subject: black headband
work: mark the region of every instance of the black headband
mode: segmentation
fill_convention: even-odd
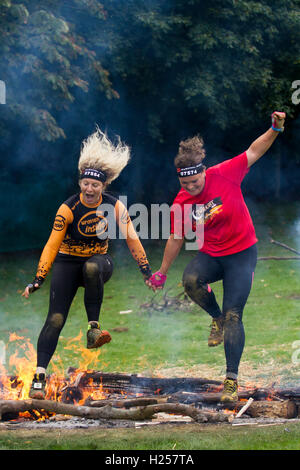
[[[87,178],[94,179],[100,181],[104,183],[106,181],[107,177],[104,171],[88,168],[83,170],[82,171],[80,175],[80,179]]]
[[[197,165],[184,168],[177,168],[177,176],[180,177],[186,177],[201,173],[204,170],[205,166],[201,163],[197,164]]]

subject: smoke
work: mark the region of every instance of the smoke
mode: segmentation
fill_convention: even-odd
[[[268,128],[274,89],[267,67],[271,64],[264,59],[265,50],[259,44],[272,45],[272,27],[265,32],[263,27],[270,11],[258,4],[256,14],[246,8],[245,17],[254,28],[250,35],[245,33],[243,16],[217,2],[218,10],[209,9],[209,2],[172,0],[168,1],[117,1],[89,2],[78,0],[74,2],[51,2],[51,12],[48,2],[22,2],[15,11],[18,21],[12,22],[17,40],[15,50],[0,48],[1,79],[6,85],[6,105],[1,105],[0,131],[2,142],[0,167],[5,183],[1,188],[6,205],[1,207],[1,219],[10,225],[1,235],[1,251],[29,246],[44,245],[48,231],[48,223],[60,203],[77,190],[77,164],[81,142],[95,130],[96,123],[112,140],[116,134],[131,147],[131,162],[109,189],[114,195],[127,194],[129,205],[135,202],[171,204],[179,188],[173,164],[180,140],[200,133],[204,138],[207,150],[206,165],[211,166],[244,151],[255,137]],[[246,196],[254,200],[298,198],[299,165],[294,156],[298,151],[299,130],[297,124],[289,121],[286,132],[262,160],[255,165],[245,180],[243,188]],[[279,64],[280,76],[276,83],[284,97],[275,104],[280,106],[286,97],[287,90],[281,78],[283,67]],[[57,37],[64,37],[68,45],[64,50]],[[269,39],[263,43],[262,31]],[[217,22],[216,10],[223,21]],[[97,60],[97,67],[92,67],[93,59]],[[18,233],[23,233],[21,245]],[[269,95],[263,103],[264,94]]]

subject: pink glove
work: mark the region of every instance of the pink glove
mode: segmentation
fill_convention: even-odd
[[[274,112],[273,112],[271,116],[272,120],[272,129],[278,132],[283,132],[284,130],[284,125],[286,114],[287,113],[276,111]]]
[[[151,276],[149,280],[152,286],[159,288],[160,287],[162,288],[166,282],[167,276],[161,273],[159,272],[161,271],[157,271]]]

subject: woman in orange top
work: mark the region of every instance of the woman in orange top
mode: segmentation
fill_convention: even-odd
[[[151,270],[143,247],[136,233],[126,208],[122,202],[104,191],[108,185],[117,178],[130,159],[130,149],[119,141],[115,147],[100,129],[83,142],[78,165],[80,193],[73,195],[62,204],[57,212],[50,237],[43,250],[34,281],[26,287],[22,295],[27,298],[31,293],[40,288],[53,264],[50,292],[49,312],[38,339],[37,350],[37,367],[29,394],[31,398],[46,398],[46,369],[55,351],[60,333],[65,323],[73,299],[79,286],[84,286],[84,302],[88,320],[87,348],[96,348],[111,341],[110,333],[100,328],[99,318],[103,295],[104,284],[110,279],[113,271],[113,260],[107,252],[110,229],[116,222],[145,280],[151,278]]]

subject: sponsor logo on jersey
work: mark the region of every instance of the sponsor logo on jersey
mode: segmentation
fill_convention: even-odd
[[[58,214],[55,219],[54,222],[53,229],[57,231],[61,231],[65,228],[66,220],[64,216]]]
[[[103,233],[107,230],[107,220],[105,217],[96,214],[96,210],[86,213],[79,221],[77,227],[80,234],[86,237],[93,237],[98,236]]]

